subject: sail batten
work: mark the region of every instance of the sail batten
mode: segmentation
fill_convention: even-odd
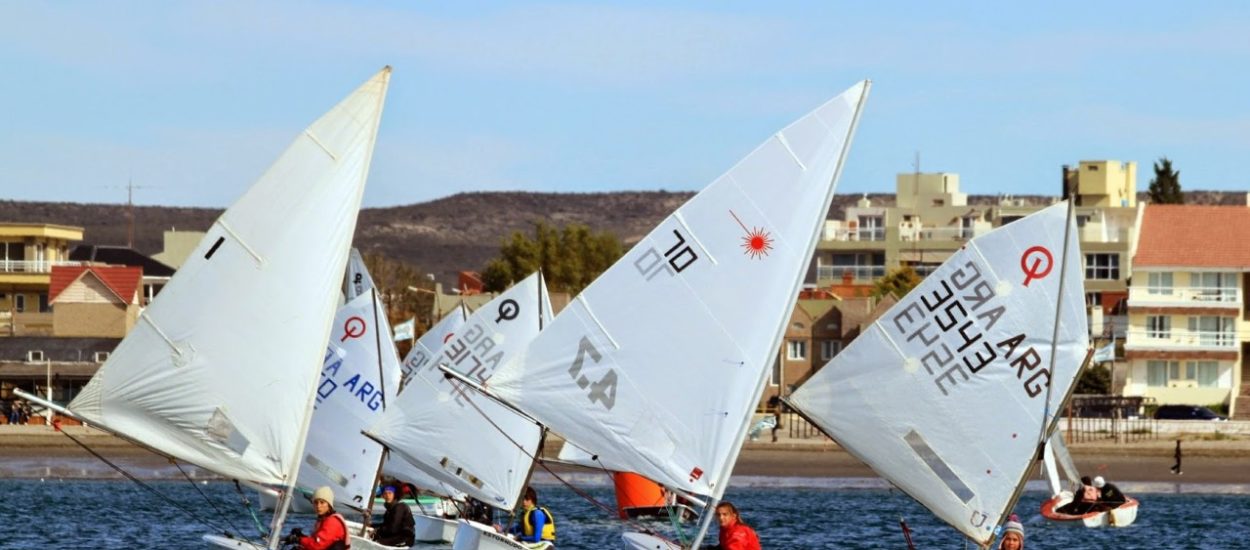
[[[1080,258],[1074,234],[1066,234],[1065,204],[1051,207],[976,238],[926,278],[789,398],[788,402],[852,454],[970,538],[983,544],[991,540],[1037,451],[1038,433],[1054,424],[1045,414],[1065,399],[1080,370],[1088,343],[1079,260],[1063,262],[1063,249],[1072,258]]]
[[[146,321],[135,326],[68,409],[92,421],[105,425],[150,448],[232,478],[270,486],[290,486],[300,456],[324,343],[329,333],[389,78],[389,69],[381,71],[309,127],[326,143],[342,152],[335,161],[316,151],[302,132],[270,168],[210,228],[204,239],[144,313]]]

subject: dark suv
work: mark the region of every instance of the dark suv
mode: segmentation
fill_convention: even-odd
[[[1192,420],[1215,421],[1224,421],[1228,419],[1217,414],[1208,408],[1194,405],[1162,405],[1155,411],[1154,418],[1158,420]]]

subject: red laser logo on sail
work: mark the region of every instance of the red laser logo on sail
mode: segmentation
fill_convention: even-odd
[[[734,219],[744,231],[746,235],[742,237],[742,246],[745,254],[755,259],[758,259],[768,255],[769,251],[773,248],[772,244],[773,240],[770,234],[761,227],[749,228],[740,220],[732,210],[728,211]]]

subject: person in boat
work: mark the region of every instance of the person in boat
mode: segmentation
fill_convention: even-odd
[[[510,530],[519,541],[534,543],[545,541],[554,544],[556,539],[556,527],[554,517],[547,508],[539,506],[536,491],[531,487],[526,487],[522,501],[523,511],[520,518],[520,522]]]
[[[1024,546],[1024,533],[1023,526],[1018,520],[1018,516],[1012,514],[1008,522],[1004,526],[1004,531],[998,547],[999,550],[1023,550]]]
[[[415,523],[410,507],[397,499],[395,486],[387,486],[382,490],[382,495],[385,505],[385,512],[381,522],[373,525],[375,529],[373,540],[383,545],[408,547],[413,545],[415,537]]]
[[[1082,515],[1089,512],[1098,505],[1099,499],[1099,492],[1097,488],[1093,486],[1093,482],[1089,476],[1083,476],[1081,479],[1082,484],[1081,491],[1075,497],[1073,502],[1069,507],[1068,513],[1075,515]]]
[[[293,529],[285,540],[289,544],[298,544],[298,548],[305,550],[345,550],[349,548],[346,522],[342,515],[334,511],[333,506],[334,497],[332,489],[326,485],[314,491],[312,499],[317,518],[314,524],[312,536],[305,536],[299,528]]]
[[[761,546],[757,535],[753,529],[742,522],[737,507],[730,502],[723,501],[716,506],[717,519],[719,524],[718,550],[761,550]]]
[[[1119,507],[1127,502],[1127,497],[1120,491],[1116,485],[1106,482],[1102,476],[1096,476],[1093,481],[1094,487],[1098,488],[1100,492],[1099,499],[1099,505],[1105,509],[1109,510]]]
[[[464,518],[484,525],[493,525],[493,510],[490,506],[479,500],[469,496],[465,500]]]

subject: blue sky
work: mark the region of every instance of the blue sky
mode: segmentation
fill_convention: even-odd
[[[995,2],[792,2],[586,3],[153,1],[149,2],[0,2],[0,101],[9,108],[0,117],[0,199],[124,203],[126,181],[134,178],[137,204],[227,206],[259,175],[299,131],[386,63],[395,68],[365,203],[369,206],[409,204],[470,190],[590,191],[699,189],[778,129],[864,77],[875,81],[838,193],[893,192],[895,173],[910,171],[919,150],[922,170],[957,172],[967,193],[1056,194],[1061,164],[1087,159],[1137,160],[1140,190],[1149,184],[1151,162],[1164,154],[1173,159],[1186,189],[1250,190],[1250,32],[1250,8],[1241,3],[1053,2],[1031,5]]]

